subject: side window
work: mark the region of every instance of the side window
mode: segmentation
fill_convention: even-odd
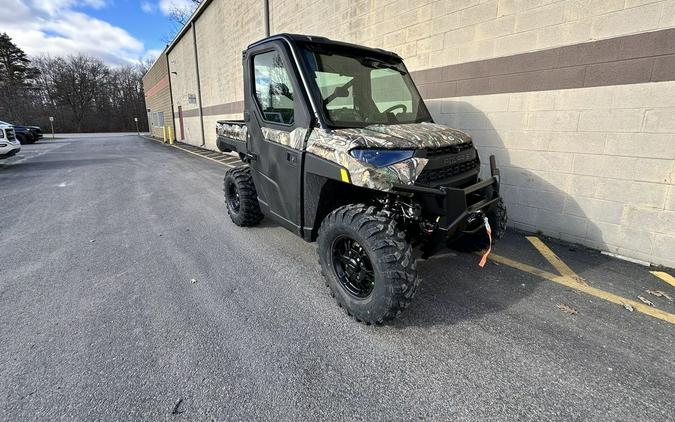
[[[255,94],[258,105],[263,115],[264,120],[271,122],[285,124],[293,124],[294,120],[293,93],[293,88],[290,77],[284,65],[280,54],[274,51],[256,55],[253,59],[255,83]]]

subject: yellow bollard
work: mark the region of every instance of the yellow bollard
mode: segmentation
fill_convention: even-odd
[[[169,140],[169,144],[172,145],[174,144],[174,140],[172,128],[171,126],[168,126]]]
[[[166,126],[162,126],[163,134],[163,143],[166,143],[167,142],[166,135],[167,135],[166,132]]]

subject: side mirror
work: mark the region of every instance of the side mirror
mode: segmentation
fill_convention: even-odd
[[[272,94],[281,95],[291,100],[293,99],[292,95],[287,85],[283,83],[272,83],[270,87],[271,87]]]

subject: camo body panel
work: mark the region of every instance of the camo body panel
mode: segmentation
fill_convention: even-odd
[[[247,126],[244,124],[238,125],[240,124],[221,123],[217,123],[218,135],[231,138],[246,142],[247,140]]]
[[[261,128],[264,139],[296,149],[302,149],[303,147],[307,132],[307,128],[297,128],[289,132],[286,131],[268,128]]]

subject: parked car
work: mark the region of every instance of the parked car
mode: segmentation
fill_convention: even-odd
[[[0,159],[8,158],[14,155],[20,151],[21,147],[20,142],[16,139],[13,127],[10,125],[0,123]]]
[[[43,134],[41,128],[37,126],[27,126],[14,124],[2,121],[0,121],[0,124],[8,125],[13,126],[15,133],[16,139],[22,144],[30,144],[34,143],[43,138]]]

